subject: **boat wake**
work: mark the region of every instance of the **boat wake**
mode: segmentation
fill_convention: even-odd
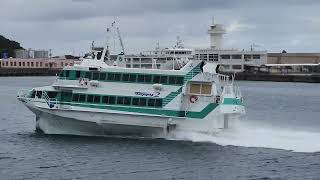
[[[241,125],[237,125],[234,129],[230,129],[216,134],[207,134],[195,132],[188,132],[182,131],[178,132],[174,132],[172,137],[169,139],[174,140],[186,140],[196,142],[210,142],[218,144],[224,146],[230,145],[234,146],[253,147],[271,148],[278,149],[288,150],[296,152],[320,152],[320,143],[315,143],[315,140],[320,139],[320,133],[316,132],[311,132],[299,130],[289,129],[281,129],[261,127],[252,124],[246,123],[241,123]]]

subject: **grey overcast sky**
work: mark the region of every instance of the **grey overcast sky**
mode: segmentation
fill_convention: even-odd
[[[73,52],[77,55],[82,52],[88,52],[92,40],[101,44],[105,42],[106,27],[114,21],[118,22],[126,50],[131,53],[154,49],[157,42],[162,47],[172,47],[177,36],[181,37],[186,47],[209,47],[209,38],[207,34],[207,30],[213,16],[217,23],[223,23],[228,32],[224,37],[224,47],[229,48],[248,49],[253,42],[259,45],[258,49],[268,50],[270,52],[279,52],[284,49],[289,52],[320,52],[320,0],[315,0],[0,0],[0,34],[19,42],[26,48],[41,49],[52,49],[55,55],[69,54]],[[118,42],[116,38],[111,38],[111,42]]]

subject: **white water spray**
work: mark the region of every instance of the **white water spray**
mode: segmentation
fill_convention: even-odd
[[[279,129],[274,128],[270,128],[255,126],[246,122],[242,122],[240,126],[238,124],[236,128],[227,130],[213,135],[194,132],[173,132],[174,140],[187,140],[195,142],[210,142],[218,144],[224,146],[231,145],[235,146],[252,147],[274,148],[277,149],[291,150],[297,152],[320,152],[320,144],[318,141],[320,138],[320,133],[316,132],[311,132],[300,130],[295,130],[279,128]]]

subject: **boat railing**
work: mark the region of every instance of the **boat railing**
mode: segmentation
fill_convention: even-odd
[[[44,90],[42,93],[42,99],[44,99],[49,107],[50,108],[57,108],[57,106],[58,102],[56,98],[50,98],[46,92]]]
[[[30,93],[30,90],[19,90],[17,94],[17,97],[20,98],[27,98],[29,93]]]

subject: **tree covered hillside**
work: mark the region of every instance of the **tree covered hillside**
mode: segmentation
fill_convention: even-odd
[[[24,48],[19,45],[21,44],[15,41],[12,41],[8,39],[1,35],[0,36],[0,53],[5,52],[7,52],[9,57],[13,57],[15,56],[14,51],[16,49],[22,49]],[[1,54],[0,56],[1,58]]]

